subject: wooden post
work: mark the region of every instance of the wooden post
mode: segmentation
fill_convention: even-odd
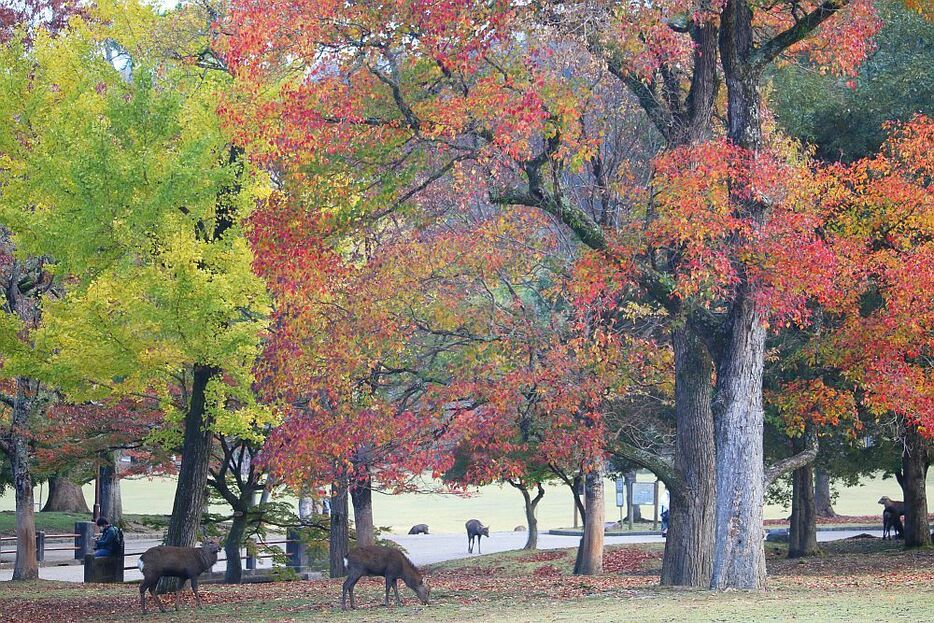
[[[45,531],[38,531],[36,534],[36,557],[38,562],[44,562],[45,538]]]
[[[628,479],[626,483],[627,491],[627,498],[628,524],[629,529],[631,532],[634,528],[633,492],[633,481]]]
[[[298,573],[308,566],[306,546],[299,531],[290,528],[287,532],[286,554],[288,559],[287,566],[293,569]]]
[[[75,535],[75,560],[84,560],[85,555],[94,553],[94,540],[95,524],[92,522],[76,522],[74,530]]]
[[[653,527],[653,531],[656,531],[658,528],[659,514],[659,480],[655,480],[654,503],[654,510]]]

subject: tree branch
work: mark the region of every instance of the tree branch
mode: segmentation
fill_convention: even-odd
[[[668,489],[673,492],[683,491],[684,485],[683,480],[674,467],[671,461],[663,457],[637,447],[624,441],[618,439],[607,449],[611,454],[632,462],[650,471],[663,481]]]
[[[764,474],[763,483],[766,489],[778,478],[785,473],[800,468],[813,462],[816,458],[819,448],[819,442],[816,434],[808,432],[806,436],[807,444],[806,448],[799,453],[781,460],[767,467]]]
[[[823,22],[848,5],[851,0],[825,0],[821,5],[798,21],[791,27],[759,46],[754,52],[751,58],[751,63],[756,70],[762,69],[784,51],[806,37]]]

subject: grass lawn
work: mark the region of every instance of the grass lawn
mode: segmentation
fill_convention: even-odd
[[[75,523],[81,521],[91,521],[91,514],[48,512],[48,513],[35,513],[36,525],[37,529],[50,534],[73,534]],[[162,532],[167,525],[167,517],[160,515],[144,515],[130,514],[123,517],[127,525],[125,531],[130,532]],[[0,535],[14,535],[16,519],[14,511],[0,511]]]
[[[181,613],[139,615],[137,586],[82,585],[46,582],[22,584],[0,583],[0,621],[252,621],[381,622],[516,623],[546,621],[591,623],[629,620],[647,623],[670,621],[714,622],[807,620],[812,621],[922,621],[934,619],[930,588],[934,579],[934,550],[906,552],[898,545],[872,538],[827,544],[823,556],[800,561],[787,561],[780,546],[769,547],[770,589],[761,593],[662,589],[657,586],[661,549],[657,546],[631,546],[608,548],[606,558],[607,574],[597,577],[569,576],[573,550],[495,554],[441,564],[430,569],[431,605],[421,607],[408,589],[402,588],[404,607],[381,607],[382,579],[366,579],[357,584],[357,611],[339,611],[340,579],[239,586],[210,585],[202,588],[206,609],[195,613],[189,591]]]
[[[434,533],[462,533],[466,519],[476,518],[491,526],[492,531],[507,531],[525,523],[521,495],[510,486],[486,486],[469,497],[433,494],[375,495],[373,502],[376,525],[390,527],[393,533],[406,533],[413,524],[428,523]],[[124,511],[131,513],[166,514],[171,512],[175,486],[175,480],[138,478],[121,482]],[[876,502],[883,494],[898,500],[902,497],[895,479],[876,478],[865,481],[861,486],[843,489],[835,506],[839,514],[881,517],[881,508]],[[542,530],[572,526],[572,502],[567,486],[550,485],[538,509],[539,525]],[[608,480],[606,484],[607,521],[619,520],[619,513],[615,503],[615,484]],[[788,518],[789,510],[778,506],[766,506],[765,517],[771,519]],[[14,510],[12,490],[0,497],[0,511]],[[89,504],[93,501],[93,489],[89,484],[84,491]],[[934,470],[928,479],[929,491],[934,495]],[[647,506],[642,509],[645,517],[651,520],[652,508]],[[640,474],[640,480],[651,480],[647,474]],[[225,512],[224,507],[211,507],[218,512]]]

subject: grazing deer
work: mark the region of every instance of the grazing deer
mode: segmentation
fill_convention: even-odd
[[[467,530],[468,540],[468,553],[472,553],[473,549],[473,541],[476,536],[478,554],[481,553],[480,548],[480,540],[481,536],[485,536],[489,538],[489,526],[483,526],[480,520],[472,519],[467,521],[465,525]]]
[[[182,579],[175,593],[175,610],[178,611],[178,593],[183,587],[186,579],[190,581],[198,609],[202,607],[198,587],[198,577],[206,571],[211,569],[217,561],[220,545],[218,540],[208,540],[200,547],[155,546],[149,549],[141,555],[137,566],[144,576],[139,589],[143,615],[147,614],[145,591],[149,590],[161,612],[166,611],[161,600],[155,591],[160,577],[174,577]]]
[[[427,605],[429,601],[429,587],[424,581],[424,577],[414,564],[400,551],[393,548],[373,545],[354,548],[349,552],[344,560],[349,575],[343,584],[341,600],[341,608],[347,610],[346,599],[349,592],[351,610],[355,608],[354,587],[362,576],[381,576],[385,578],[385,606],[389,606],[390,589],[394,590],[397,605],[402,605],[397,583],[401,578],[407,586],[414,591],[421,603]]]

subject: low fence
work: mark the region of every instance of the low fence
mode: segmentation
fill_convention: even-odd
[[[40,531],[36,532],[36,557],[38,562],[43,562],[47,552],[62,551],[72,551],[76,560],[82,560],[87,553],[93,552],[95,523],[89,522],[76,522],[74,533],[57,534]],[[4,537],[0,536],[0,560],[4,551],[16,553],[17,536]],[[67,541],[61,544],[60,541]]]
[[[47,552],[62,551],[70,551],[74,553],[74,559],[84,561],[86,582],[106,582],[123,581],[124,571],[136,569],[136,565],[126,565],[126,558],[140,556],[145,551],[133,552],[121,551],[105,563],[103,559],[94,559],[96,525],[92,522],[76,522],[74,532],[66,534],[51,534],[40,530],[36,535],[36,553],[37,561],[44,562]],[[286,566],[299,572],[308,566],[308,557],[305,545],[295,530],[289,530],[285,539],[272,540],[255,543],[256,547],[264,549],[277,548],[279,552],[255,552],[256,548],[251,546],[241,558],[244,562],[244,569],[250,571],[257,570],[259,560],[285,556]],[[4,551],[15,554],[17,537],[0,537],[0,560]],[[218,563],[226,561],[227,557],[218,557]]]
[[[284,556],[286,561],[286,567],[299,572],[308,566],[308,557],[305,544],[296,531],[290,530],[285,539],[265,541],[254,544],[265,549],[276,548],[278,552],[255,553],[253,547],[247,548],[247,553],[239,558],[245,562],[244,569],[248,571],[255,571],[258,567],[258,560]],[[124,571],[137,569],[137,565],[127,565],[125,560],[129,557],[137,557],[142,555],[145,551],[135,552],[120,551],[117,556],[108,558],[95,558],[92,553],[84,556],[85,570],[85,582],[124,582]],[[217,563],[226,562],[227,557],[219,557]]]

